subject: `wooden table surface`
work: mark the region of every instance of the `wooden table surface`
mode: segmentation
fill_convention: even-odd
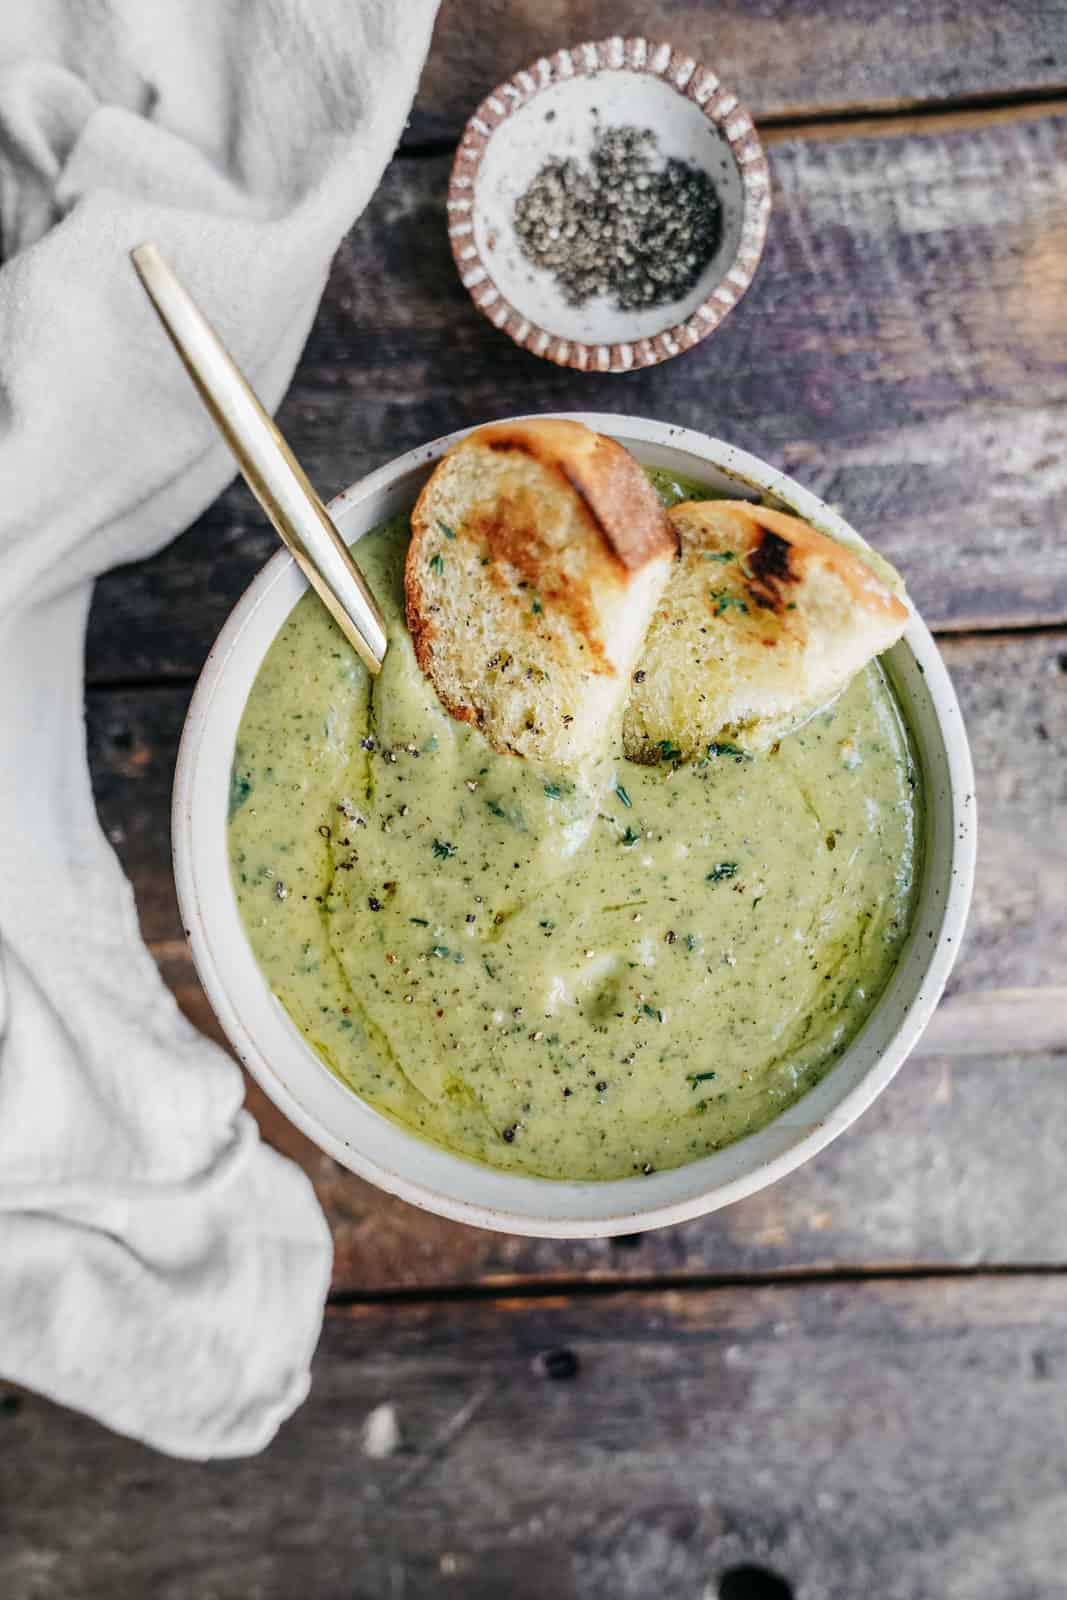
[[[980,868],[967,945],[925,1043],[859,1126],[773,1189],[707,1219],[638,1238],[567,1244],[490,1235],[432,1218],[378,1193],[322,1156],[250,1090],[265,1135],[311,1173],[337,1241],[334,1286],[309,1401],[261,1458],[207,1467],[173,1463],[26,1393],[0,1389],[0,1594],[6,1599],[410,1600],[427,1594],[514,1600],[1040,1600],[1067,1592],[1067,399],[1067,0],[648,0],[641,6],[604,0],[446,0],[410,129],[370,208],[343,244],[280,421],[321,490],[332,492],[403,449],[452,428],[521,410],[624,410],[691,425],[754,449],[838,505],[901,569],[940,641],[965,709],[979,778]],[[769,146],[776,200],[766,256],[745,304],[708,343],[664,367],[620,377],[562,372],[515,348],[472,309],[449,260],[442,207],[451,151],[467,111],[493,83],[547,49],[625,29],[669,36],[712,63],[749,101]],[[184,1009],[217,1036],[181,936],[169,864],[168,796],[181,717],[212,637],[275,540],[237,484],[163,554],[98,584],[88,643],[88,733],[101,818],[135,882],[144,934]],[[394,1407],[400,1446],[383,1460],[364,1453],[364,1419],[384,1404]]]

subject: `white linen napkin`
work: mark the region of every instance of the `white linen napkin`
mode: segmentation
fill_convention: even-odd
[[[330,1269],[330,1235],[305,1176],[258,1141],[235,1065],[182,1019],[140,940],[132,892],[96,821],[84,747],[82,655],[92,578],[108,567],[157,550],[214,499],[234,471],[137,282],[126,252],[147,237],[160,244],[268,405],[277,405],[302,348],[338,241],[371,195],[404,124],[429,39],[437,0],[5,0],[0,9],[0,1063],[0,1373],[168,1452],[197,1459],[259,1450],[306,1394]]]

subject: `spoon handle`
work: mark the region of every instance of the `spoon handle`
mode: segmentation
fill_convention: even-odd
[[[287,444],[206,319],[153,243],[145,243],[131,251],[132,262],[163,324],[204,403],[229,446],[248,485],[302,571],[372,674],[379,672],[388,643],[383,618],[371,592],[326,509]]]

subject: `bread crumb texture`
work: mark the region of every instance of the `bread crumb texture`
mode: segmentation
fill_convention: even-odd
[[[572,767],[599,750],[617,726],[651,619],[666,586],[678,547],[677,534],[639,465],[624,447],[576,422],[541,418],[480,428],[454,447],[439,463],[416,504],[405,570],[406,615],[417,659],[450,714],[480,727],[494,748]]]
[[[833,699],[866,663],[896,642],[906,627],[909,609],[882,577],[886,563],[870,561],[796,518],[742,501],[682,502],[669,514],[680,539],[681,555],[651,623],[624,718],[625,751],[630,760],[654,763],[668,748],[673,758],[687,760],[704,755],[709,744],[729,742],[750,753],[766,749]]]

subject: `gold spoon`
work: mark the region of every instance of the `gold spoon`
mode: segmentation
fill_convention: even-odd
[[[130,253],[141,281],[205,405],[233,453],[244,478],[305,576],[372,674],[379,673],[388,643],[382,614],[348,548],[293,453],[215,333],[154,244],[144,242]]]

